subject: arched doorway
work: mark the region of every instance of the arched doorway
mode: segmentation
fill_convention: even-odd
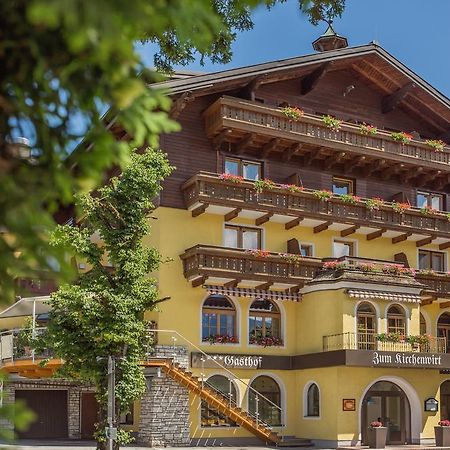
[[[380,421],[388,428],[387,437],[387,444],[396,445],[403,445],[411,442],[411,422],[410,407],[408,399],[404,391],[397,385],[389,381],[379,381],[372,385],[365,395],[362,403],[361,418],[361,427],[362,443],[367,443],[367,429],[372,421]]]
[[[441,384],[440,391],[440,416],[441,420],[445,420],[443,419],[449,420],[450,418],[450,380],[447,380]]]
[[[281,426],[281,391],[277,382],[269,376],[261,375],[254,379],[250,386],[254,389],[249,389],[249,412],[253,415],[258,414],[259,420],[260,420],[272,426]]]

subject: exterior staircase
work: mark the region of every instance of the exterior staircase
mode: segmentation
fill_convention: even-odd
[[[229,398],[206,383],[200,380],[190,372],[181,367],[169,358],[151,358],[143,363],[148,367],[159,367],[171,378],[207,402],[209,406],[219,411],[240,426],[246,429],[257,437],[270,444],[274,444],[278,445],[283,442],[281,437],[276,433],[271,430],[269,426],[231,402]],[[293,439],[293,446],[297,446]]]

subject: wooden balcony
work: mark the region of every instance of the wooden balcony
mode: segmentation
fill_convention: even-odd
[[[371,350],[393,352],[409,352],[432,353],[447,353],[446,340],[444,337],[436,337],[428,336],[426,339],[427,342],[419,343],[413,343],[407,342],[407,339],[400,342],[382,341],[377,340],[375,333],[364,333],[347,332],[338,334],[323,336],[323,351],[350,350]]]
[[[423,141],[414,139],[409,143],[404,145],[391,139],[390,132],[379,131],[373,136],[361,135],[358,124],[342,123],[339,131],[333,131],[324,124],[320,116],[306,114],[297,121],[290,120],[279,109],[248,101],[226,96],[219,99],[204,112],[204,116],[207,135],[212,139],[216,147],[225,141],[234,144],[234,151],[238,154],[244,152],[252,152],[257,155],[270,153],[279,155],[283,160],[287,161],[294,157],[303,165],[314,164],[326,169],[340,163],[349,174],[354,170],[367,176],[375,174],[387,179],[401,176],[403,181],[424,186],[428,184],[435,188],[449,184],[450,162],[450,148],[446,147],[443,151],[436,151]]]
[[[407,240],[415,242],[418,247],[431,243],[439,245],[441,249],[450,248],[450,222],[446,213],[423,215],[418,208],[411,208],[401,214],[393,210],[391,203],[387,202],[377,210],[368,210],[363,199],[354,204],[345,203],[337,196],[325,201],[318,199],[312,190],[306,189],[300,192],[292,192],[280,185],[259,194],[255,191],[253,182],[247,181],[236,183],[222,179],[216,174],[201,172],[188,180],[182,187],[186,206],[194,217],[206,212],[223,215],[226,220],[237,217],[253,219],[258,226],[270,220],[284,224],[287,230],[299,225],[313,228],[315,233],[329,229],[340,233],[343,238],[355,233],[365,235],[368,241],[381,237],[391,238],[393,244]]]
[[[267,252],[264,257],[258,257],[249,251],[241,249],[235,249],[205,245],[197,245],[184,252],[181,256],[185,278],[192,282],[193,287],[203,284],[231,286],[243,285],[257,289],[273,287],[275,289],[290,289],[300,287],[308,280],[313,278],[317,270],[321,268],[323,262],[318,258],[303,258],[298,262],[293,262],[279,254]]]
[[[16,288],[16,294],[23,297],[30,296],[45,296],[57,290],[57,284],[55,280],[46,278],[19,278],[15,280]]]

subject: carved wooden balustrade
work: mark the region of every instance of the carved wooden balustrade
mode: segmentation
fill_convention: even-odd
[[[317,271],[323,265],[320,258],[301,258],[299,262],[293,262],[277,253],[267,252],[266,256],[260,257],[242,249],[234,249],[205,245],[195,245],[180,256],[183,261],[184,275],[187,279],[200,276],[205,277],[218,277],[283,283],[294,284],[301,284],[306,280],[312,279]]]
[[[446,214],[424,215],[416,208],[411,208],[401,214],[393,210],[388,202],[377,210],[369,210],[365,205],[363,200],[354,205],[345,203],[336,196],[326,201],[322,201],[315,196],[312,190],[306,189],[300,192],[293,192],[279,187],[259,194],[255,191],[252,181],[244,181],[237,183],[220,179],[218,174],[200,172],[182,185],[186,207],[191,209],[200,204],[246,209],[295,217],[307,218],[396,231],[423,234],[450,239],[450,221]]]
[[[423,141],[415,140],[403,145],[393,140],[388,132],[379,130],[375,136],[368,136],[361,134],[358,125],[343,122],[338,132],[327,127],[319,116],[307,114],[295,121],[288,118],[279,109],[232,97],[224,96],[211,105],[204,113],[207,135],[212,138],[224,130],[230,130],[227,139],[232,140],[241,137],[247,133],[252,133],[260,137],[277,138],[288,141],[329,147],[335,150],[351,152],[377,159],[382,158],[416,165],[422,165],[440,170],[450,171],[450,150],[447,146],[443,151],[436,151]]]

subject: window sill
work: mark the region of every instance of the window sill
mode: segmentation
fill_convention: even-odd
[[[306,420],[321,420],[321,417],[319,416],[304,416],[303,419]]]

